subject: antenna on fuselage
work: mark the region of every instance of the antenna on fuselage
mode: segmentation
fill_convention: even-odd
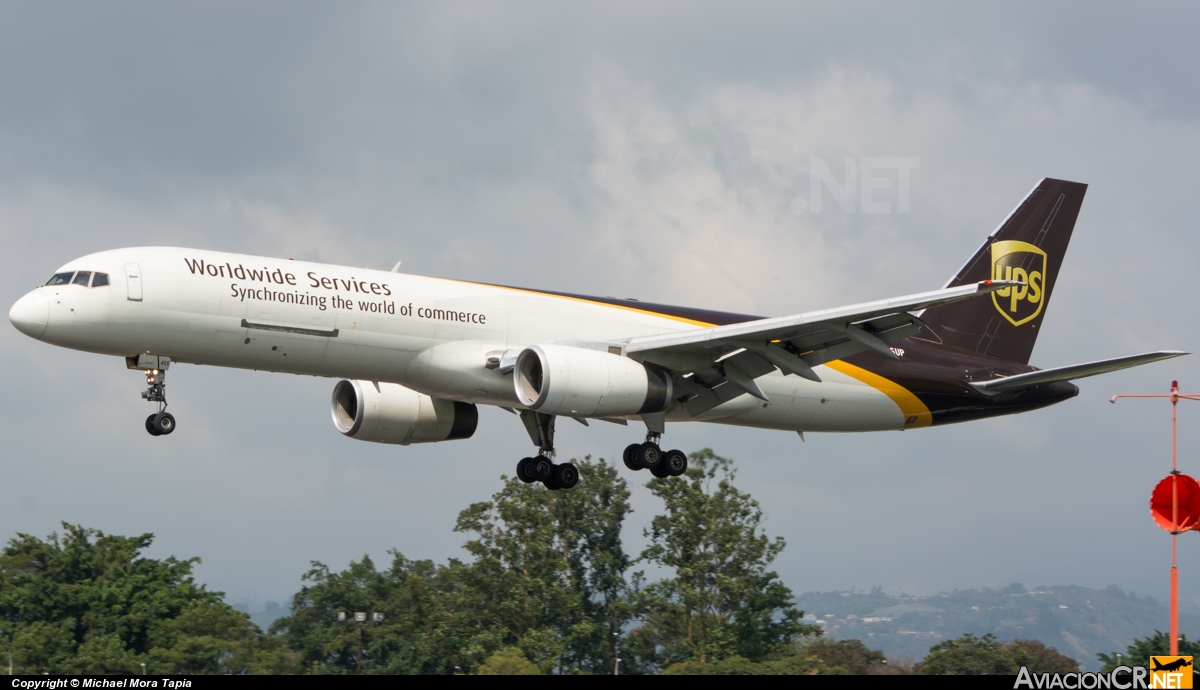
[[[391,270],[390,272],[394,272],[398,273],[401,265],[403,261],[398,261],[395,265]]]

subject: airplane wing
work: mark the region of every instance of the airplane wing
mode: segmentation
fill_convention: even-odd
[[[1190,353],[1179,351],[1160,351],[1043,370],[1015,375],[984,382],[972,382],[972,386],[985,393],[992,394],[1017,390],[1040,384],[1076,379],[1110,372],[1185,355]]]
[[[693,395],[683,405],[694,416],[747,392],[764,401],[768,400],[753,380],[778,368],[783,372],[820,382],[812,367],[870,349],[892,358],[898,358],[887,344],[919,333],[924,323],[910,312],[989,294],[1021,283],[1014,281],[990,280],[941,290],[782,317],[634,338],[624,341],[624,353],[672,372],[676,389]]]

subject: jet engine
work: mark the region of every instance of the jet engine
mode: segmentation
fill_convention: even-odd
[[[341,380],[335,386],[332,397],[332,418],[338,431],[351,438],[372,442],[404,445],[470,438],[475,431],[478,423],[478,408],[473,404],[433,398],[396,384],[361,381]]]
[[[516,395],[521,404],[531,409],[548,414],[587,417],[626,416],[664,411],[673,397],[670,376],[627,357],[602,351],[562,345],[544,344],[527,347],[518,355],[513,376]]]

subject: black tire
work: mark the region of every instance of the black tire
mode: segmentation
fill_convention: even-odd
[[[542,481],[543,485],[549,490],[554,491],[559,489],[560,487],[557,480],[557,465],[553,465],[554,469],[549,476]]]
[[[579,472],[577,467],[571,463],[564,463],[555,466],[554,481],[557,489],[571,489],[579,482]]]
[[[527,484],[532,483],[537,480],[527,474],[528,466],[534,459],[530,457],[525,457],[517,463],[516,475],[518,479]]]
[[[161,432],[157,429],[154,423],[155,421],[156,414],[152,414],[146,419],[145,426],[146,430],[150,435],[155,436],[160,436]]]
[[[525,470],[534,481],[545,481],[553,477],[554,465],[547,457],[540,455],[531,460]]]
[[[631,444],[626,447],[623,453],[623,460],[626,467],[631,470],[636,471],[643,469],[634,459],[634,454],[638,449],[640,444]]]
[[[175,418],[169,413],[163,412],[154,416],[154,420],[153,424],[157,431],[162,435],[167,435],[171,433],[175,430],[176,426]]]
[[[669,476],[681,476],[686,472],[688,465],[687,457],[681,450],[671,450],[664,454],[662,462],[662,466]]]
[[[662,453],[660,448],[657,444],[648,441],[638,446],[637,451],[633,454],[635,462],[643,468],[652,470],[660,464],[662,459]]]
[[[667,478],[671,476],[665,464],[665,463],[661,462],[655,467],[650,469],[651,474],[655,477],[661,479]]]

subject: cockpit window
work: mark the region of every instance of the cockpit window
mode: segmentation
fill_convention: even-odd
[[[77,285],[88,286],[91,276],[91,271],[81,271],[76,273],[75,277],[72,283]]]
[[[74,274],[73,272],[54,274],[51,279],[45,285],[51,286],[56,285],[69,284]]]
[[[96,272],[93,277],[91,286],[94,287],[105,286],[109,285],[108,274]]]

